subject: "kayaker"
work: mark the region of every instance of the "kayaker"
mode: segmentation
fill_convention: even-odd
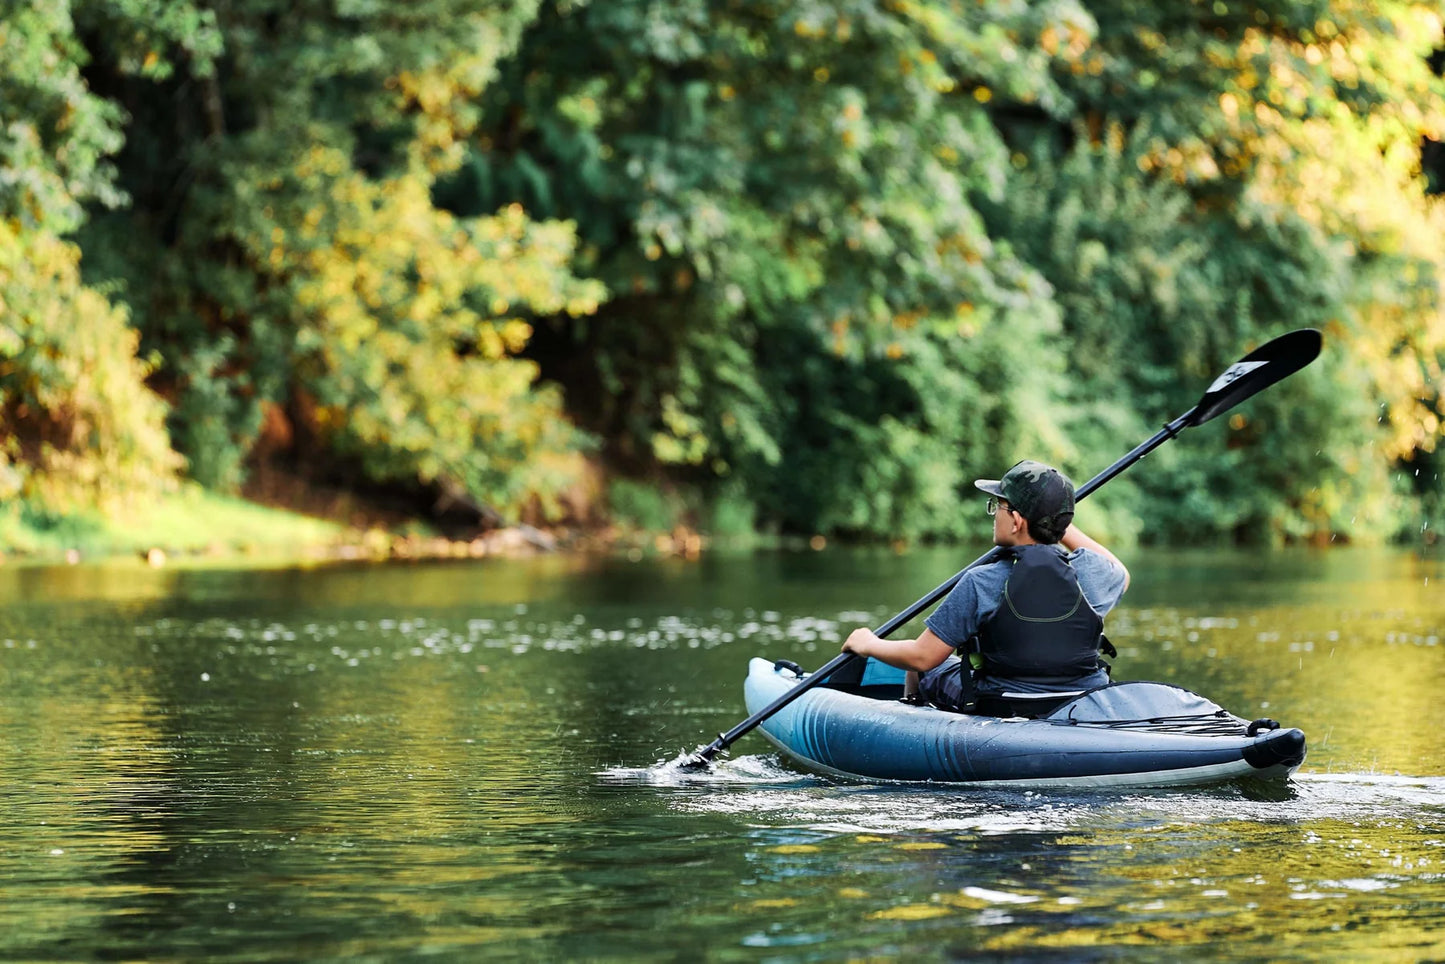
[[[994,543],[1003,550],[1002,559],[968,570],[926,621],[924,633],[913,639],[883,639],[867,628],[854,629],[841,648],[908,671],[907,698],[918,698],[945,709],[1000,715],[1043,713],[1072,694],[1108,683],[1109,676],[1100,652],[1114,653],[1103,635],[1103,617],[1117,604],[1129,583],[1129,572],[1113,553],[1073,525],[1074,485],[1058,469],[1027,459],[1015,465],[998,480],[976,480],[975,486],[989,495],[985,511],[993,517]]]

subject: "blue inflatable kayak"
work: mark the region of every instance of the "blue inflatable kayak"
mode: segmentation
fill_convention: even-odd
[[[1245,779],[1285,780],[1304,761],[1306,749],[1305,733],[1262,720],[1252,724],[1189,691],[1162,683],[1132,682],[1114,684],[1082,694],[1039,719],[1003,718],[962,714],[900,702],[902,677],[874,674],[852,690],[814,687],[759,724],[763,734],[787,756],[806,767],[832,775],[864,780],[1023,787],[1068,786],[1128,787],[1190,785]],[[748,713],[756,713],[804,679],[784,663],[752,659],[744,687]]]

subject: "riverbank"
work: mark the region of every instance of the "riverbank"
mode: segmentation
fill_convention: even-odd
[[[216,494],[189,483],[175,493],[116,517],[82,516],[35,518],[18,503],[0,507],[0,563],[45,565],[135,561],[152,566],[280,567],[338,562],[516,557],[555,552],[620,554],[636,560],[652,555],[695,559],[710,550],[773,548],[822,550],[832,542],[823,536],[785,536],[754,533],[703,533],[677,521],[677,513],[656,513],[648,523],[619,512],[617,521],[594,516],[591,525],[543,529],[524,524],[446,534],[419,517],[365,503],[349,494],[290,491],[268,501]],[[1422,531],[1417,544],[1425,548],[1436,543],[1435,529]],[[1355,538],[1312,542],[1316,546],[1360,544]],[[1134,545],[1130,533],[1114,540],[1120,547]],[[896,540],[890,548],[901,552],[908,544]]]
[[[616,551],[697,557],[706,545],[703,535],[681,526],[668,533],[639,532],[613,526],[593,528],[544,530],[528,525],[505,526],[461,537],[443,534],[421,520],[388,514],[347,511],[342,519],[332,519],[217,494],[189,484],[173,494],[119,517],[76,516],[35,519],[16,506],[0,513],[0,563],[74,564],[133,559],[152,565],[295,565],[347,561],[506,557],[558,551]]]

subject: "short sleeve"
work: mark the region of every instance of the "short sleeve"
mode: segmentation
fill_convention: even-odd
[[[1124,567],[1107,556],[1081,548],[1070,554],[1068,558],[1076,573],[1082,590],[1092,609],[1102,617],[1117,605],[1125,590],[1127,573]]]
[[[996,608],[1003,584],[1007,577],[1007,569],[1003,564],[995,563],[967,571],[944,600],[926,620],[926,627],[948,645],[956,649],[967,643]]]

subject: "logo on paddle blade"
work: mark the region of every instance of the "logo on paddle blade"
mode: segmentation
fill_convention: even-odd
[[[1211,394],[1219,391],[1241,378],[1259,368],[1269,364],[1265,361],[1241,361],[1236,363],[1220,375],[1207,389],[1206,394]]]

